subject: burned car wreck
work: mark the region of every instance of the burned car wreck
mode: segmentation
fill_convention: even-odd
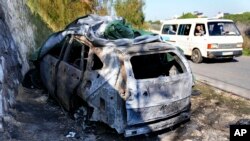
[[[40,73],[41,79],[48,92],[56,98],[66,110],[71,110],[79,106],[83,105],[88,108],[88,120],[95,121],[100,121],[105,123],[116,130],[120,134],[124,134],[125,137],[137,135],[159,130],[170,127],[190,118],[190,99],[193,80],[191,70],[186,59],[177,48],[161,41],[158,35],[143,35],[132,38],[125,38],[109,40],[101,35],[103,28],[113,21],[122,19],[111,17],[102,17],[95,15],[89,15],[78,19],[73,22],[62,31],[51,35],[41,48],[38,53],[36,60]]]

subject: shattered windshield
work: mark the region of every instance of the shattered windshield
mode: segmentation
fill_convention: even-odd
[[[236,26],[233,22],[208,22],[209,35],[212,36],[236,36],[240,35],[240,33]]]

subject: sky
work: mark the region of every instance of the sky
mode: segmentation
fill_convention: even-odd
[[[175,16],[180,16],[184,13],[197,11],[202,12],[205,16],[210,17],[215,17],[218,12],[222,12],[234,14],[249,11],[250,13],[250,1],[248,0],[145,0],[145,4],[144,11],[146,19],[146,21],[151,20],[153,21],[158,20],[172,19]]]

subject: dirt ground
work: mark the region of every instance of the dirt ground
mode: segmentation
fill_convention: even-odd
[[[250,101],[230,94],[214,88],[209,87],[204,84],[199,83],[194,87],[194,91],[200,91],[197,95],[192,96],[192,112],[190,121],[178,125],[172,128],[149,134],[127,138],[117,134],[116,131],[101,123],[92,122],[84,123],[81,118],[74,119],[70,117],[68,113],[63,110],[57,103],[44,92],[41,90],[33,90],[20,87],[19,93],[16,99],[17,101],[15,106],[10,112],[9,116],[4,117],[4,132],[0,132],[0,141],[7,141],[9,140],[14,141],[18,140],[25,141],[29,140],[32,141],[63,141],[67,140],[72,141],[76,140],[91,141],[113,141],[128,140],[135,141],[139,140],[158,141],[174,141],[178,140],[183,141],[223,141],[229,140],[229,125],[237,123],[245,124],[250,124]]]

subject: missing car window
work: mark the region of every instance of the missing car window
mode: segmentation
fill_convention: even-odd
[[[63,41],[55,45],[48,53],[49,54],[57,58],[59,58],[63,48],[63,46],[67,46],[70,39],[68,36],[64,38]]]
[[[100,70],[103,66],[103,64],[99,57],[95,54],[93,56],[93,63],[92,70]]]
[[[76,40],[74,40],[71,45],[69,53],[66,60],[67,60],[68,63],[78,68],[80,68],[81,60],[81,53],[83,44],[82,44]]]
[[[137,56],[133,56],[130,61],[131,61],[133,71],[135,79],[143,79],[154,78],[162,76],[164,77],[169,76],[180,74],[186,71],[186,70],[183,64],[180,62],[178,56],[173,53],[160,53],[156,54],[150,54]]]

